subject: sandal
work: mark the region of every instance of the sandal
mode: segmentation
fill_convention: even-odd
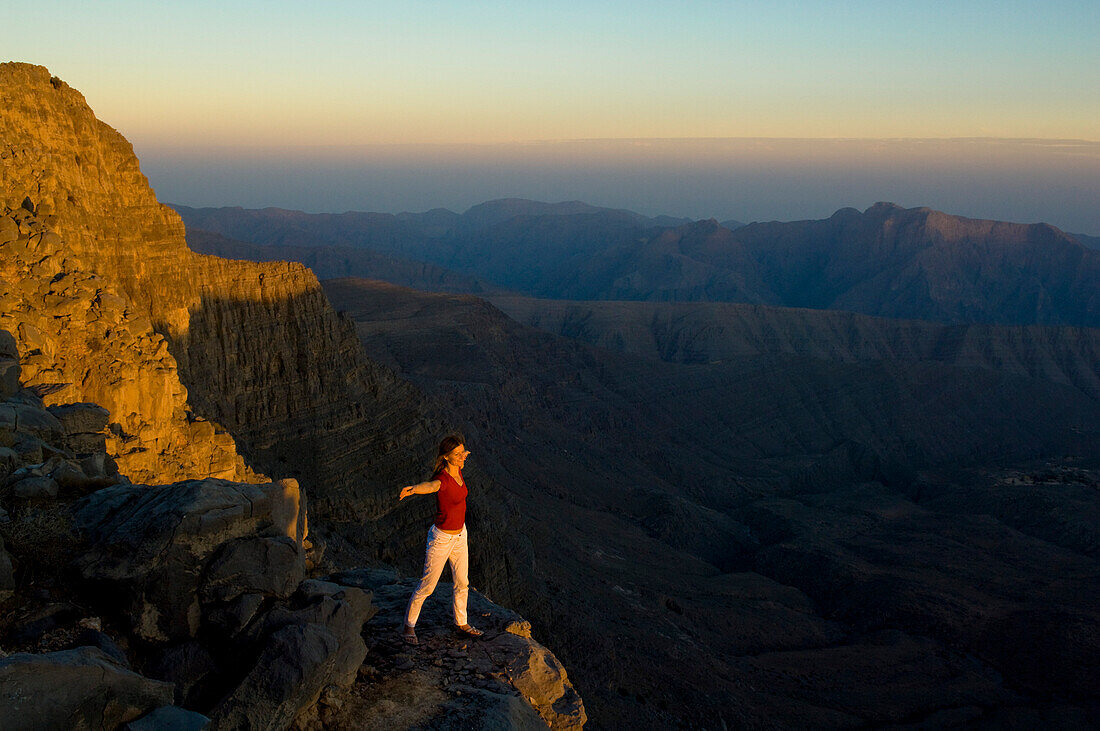
[[[418,640],[413,626],[404,625],[403,636],[405,642],[411,645],[418,645]]]
[[[466,634],[473,637],[481,637],[484,633],[480,630],[470,625],[466,624],[467,625],[456,625],[457,630]]]

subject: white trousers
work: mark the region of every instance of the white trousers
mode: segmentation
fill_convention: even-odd
[[[467,602],[469,590],[468,575],[468,553],[467,530],[465,524],[459,534],[445,533],[433,525],[427,536],[425,561],[421,579],[409,602],[405,617],[405,625],[415,626],[424,602],[434,591],[446,563],[450,563],[453,581],[453,612],[456,625],[467,625]]]

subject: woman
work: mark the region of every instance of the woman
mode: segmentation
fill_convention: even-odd
[[[460,436],[452,435],[443,439],[439,446],[432,477],[429,481],[401,488],[398,501],[415,494],[436,493],[437,511],[435,522],[428,534],[423,573],[418,586],[411,597],[405,614],[403,636],[407,642],[414,645],[418,643],[414,628],[424,601],[435,589],[445,563],[450,562],[454,584],[453,597],[454,620],[458,630],[475,637],[484,634],[467,623],[468,573],[468,549],[465,517],[467,490],[461,470],[469,454]]]

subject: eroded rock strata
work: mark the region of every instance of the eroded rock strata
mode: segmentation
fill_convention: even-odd
[[[850,363],[873,361],[934,361],[960,367],[994,370],[1071,385],[1094,397],[1100,397],[1100,328],[966,324],[949,325],[917,320],[896,320],[845,312],[726,303],[564,301],[494,295],[490,301],[517,321],[593,345],[671,362],[705,364],[746,357],[787,355]]]
[[[220,425],[195,414],[177,372],[177,364],[164,337],[154,330],[147,314],[133,304],[127,296],[74,255],[65,241],[23,207],[0,215],[0,327],[14,334],[20,351],[24,383],[40,392],[48,405],[88,401],[103,406],[110,429],[95,438],[101,442],[124,474],[135,481],[166,480],[213,476],[242,480],[259,479],[237,452],[234,440]],[[87,431],[100,432],[103,423]]]

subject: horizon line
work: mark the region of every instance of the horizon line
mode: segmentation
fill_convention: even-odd
[[[716,136],[712,137],[595,137],[506,140],[490,142],[455,141],[451,142],[388,142],[259,144],[241,143],[174,143],[168,142],[140,143],[144,146],[169,148],[300,149],[431,147],[489,147],[614,142],[642,143],[663,142],[711,142],[734,141],[801,142],[1003,142],[1051,145],[1055,144],[1100,145],[1100,139],[1094,140],[1078,138],[973,136],[948,137],[799,137],[732,136]]]
[[[521,201],[553,205],[577,203],[608,211],[624,211],[653,219],[665,217],[687,219],[694,223],[712,220],[722,225],[727,221],[736,221],[745,225],[760,223],[795,223],[805,221],[826,220],[842,210],[855,210],[864,214],[872,208],[882,205],[893,206],[907,211],[926,210],[966,220],[989,221],[1023,225],[1046,225],[1070,236],[1082,235],[1095,236],[1081,231],[1075,232],[1056,224],[1045,221],[1028,222],[994,218],[985,218],[953,213],[931,205],[907,206],[887,200],[878,200],[862,209],[856,206],[838,206],[830,215],[820,219],[765,219],[746,221],[728,217],[724,222],[720,217],[697,218],[690,216],[678,216],[668,213],[646,214],[630,208],[595,205],[580,199],[554,201],[515,197],[489,198],[459,211],[442,205],[423,210],[412,210],[390,211],[351,209],[340,211],[313,212],[301,209],[278,206],[251,207],[238,205],[210,206],[194,206],[166,201],[159,202],[173,209],[186,208],[193,210],[212,210],[235,209],[245,211],[279,211],[309,215],[327,215],[338,216],[350,214],[360,214],[398,216],[406,214],[417,215],[439,210],[444,210],[460,216],[483,204],[506,201]]]

